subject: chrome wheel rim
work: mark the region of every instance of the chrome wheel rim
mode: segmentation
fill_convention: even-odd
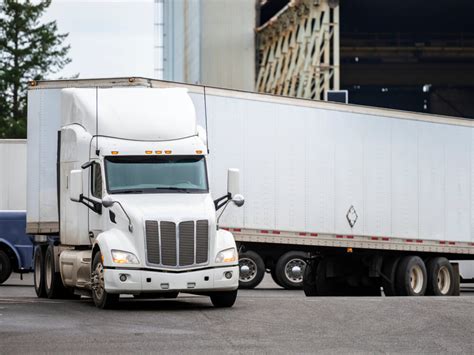
[[[447,267],[443,266],[439,269],[437,277],[438,288],[441,294],[446,295],[448,294],[451,284],[451,279],[449,271]]]
[[[40,259],[39,257],[35,257],[34,276],[35,274],[35,285],[37,289],[39,289],[41,277],[41,264]]]
[[[296,258],[288,261],[285,266],[285,275],[288,280],[293,283],[301,283],[303,280],[303,275],[306,264],[302,259]]]
[[[103,296],[105,291],[104,282],[104,269],[102,263],[99,262],[91,275],[91,283],[92,291],[94,294],[95,298],[100,300]]]
[[[239,261],[239,277],[240,281],[247,282],[249,282],[256,278],[257,272],[257,266],[255,262],[251,259],[249,258],[241,258]]]
[[[47,289],[51,289],[52,283],[52,258],[51,256],[46,258],[45,266],[46,278],[46,287]]]
[[[420,266],[419,265],[415,265],[411,268],[410,273],[410,286],[414,293],[419,294],[422,290],[424,282],[424,277],[423,272]]]

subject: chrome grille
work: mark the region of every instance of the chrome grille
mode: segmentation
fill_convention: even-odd
[[[198,264],[204,264],[208,262],[209,246],[209,229],[207,220],[189,221],[182,221],[177,226],[175,222],[163,221],[159,222],[148,219],[145,223],[145,231],[147,251],[147,263],[170,267],[186,267]]]
[[[160,248],[158,230],[158,221],[145,221],[145,225],[147,252],[147,259],[149,263],[160,264]]]
[[[168,266],[177,266],[177,256],[176,233],[176,224],[173,222],[163,222],[163,220],[160,224],[161,244],[161,252],[162,264]]]
[[[208,228],[208,220],[198,220],[196,224],[196,263],[201,264],[199,263],[204,263],[208,261],[209,237],[208,238],[209,233]]]

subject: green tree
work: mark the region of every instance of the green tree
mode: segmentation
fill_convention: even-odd
[[[47,75],[58,71],[71,61],[67,56],[70,47],[62,44],[68,34],[59,34],[55,21],[44,23],[40,21],[42,16],[51,3],[51,0],[34,1],[26,0],[4,0],[2,5],[0,1],[0,138],[26,138],[26,95],[29,80],[42,80]]]

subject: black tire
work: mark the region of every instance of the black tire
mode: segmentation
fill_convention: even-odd
[[[306,296],[309,297],[313,297],[318,295],[317,289],[316,286],[316,274],[318,265],[318,261],[316,259],[312,259],[306,266],[304,271],[303,278],[303,290]]]
[[[55,264],[54,247],[53,245],[49,245],[46,250],[44,258],[44,273],[43,271],[44,279],[44,287],[46,295],[49,299],[65,298],[67,291],[62,282],[60,273],[56,271],[59,268]]]
[[[427,295],[442,296],[451,296],[454,294],[456,279],[455,281],[454,271],[452,266],[448,259],[444,257],[434,257],[427,262],[427,267],[428,283],[426,293]]]
[[[236,300],[238,291],[234,290],[235,291],[224,291],[212,293],[210,296],[212,304],[217,308],[228,308],[233,306]]]
[[[255,252],[251,251],[247,251],[239,254],[239,287],[243,289],[250,289],[254,288],[259,285],[263,278],[265,274],[265,265],[263,259]],[[248,267],[250,271],[243,273],[242,271],[242,267]]]
[[[399,296],[424,296],[428,284],[426,267],[422,259],[417,256],[405,256],[400,261],[397,267],[396,282],[396,294]]]
[[[305,260],[308,258],[308,254],[303,252],[297,251],[291,251],[282,255],[278,260],[275,267],[275,273],[282,286],[286,289],[301,289],[303,286],[303,275],[306,264]],[[299,272],[293,273],[293,268],[298,268]]]
[[[2,250],[0,250],[0,284],[1,284],[7,280],[10,276],[12,272],[12,266],[11,261],[7,254]]]
[[[382,271],[383,275],[381,278],[381,284],[383,288],[385,296],[396,296],[397,292],[396,291],[396,279],[397,267],[400,261],[400,257],[388,257],[383,260]]]
[[[92,298],[97,308],[104,309],[110,309],[115,307],[119,300],[120,294],[111,294],[106,291],[104,287],[104,272],[101,255],[100,251],[95,254],[92,264],[91,273]]]
[[[34,262],[34,286],[37,297],[42,298],[46,298],[46,292],[44,284],[45,284],[44,279],[44,264],[45,248],[40,245],[35,248],[33,264]]]
[[[280,282],[277,277],[275,267],[273,267],[270,271],[271,276],[273,281],[280,287],[284,288],[284,287]]]

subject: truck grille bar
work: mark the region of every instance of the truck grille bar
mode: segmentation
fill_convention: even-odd
[[[208,220],[188,221],[183,221],[177,224],[169,221],[159,221],[147,220],[145,223],[145,229],[146,251],[147,263],[167,267],[186,267],[208,263],[209,249],[209,233]]]

